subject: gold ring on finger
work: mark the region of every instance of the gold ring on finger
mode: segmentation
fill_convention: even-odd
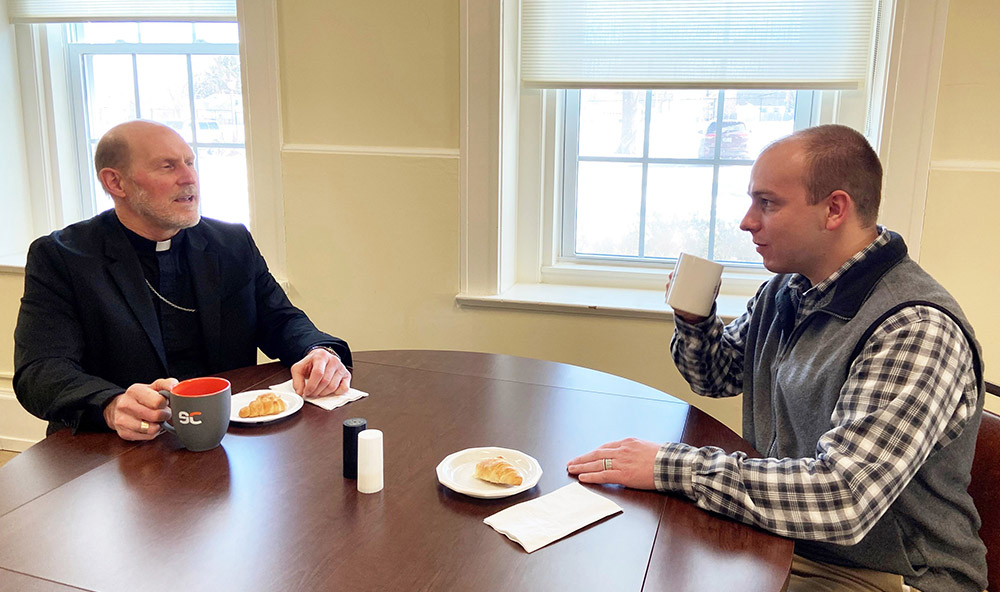
[[[140,430],[143,434],[148,433],[149,427],[150,429],[150,424],[144,420],[140,420]]]

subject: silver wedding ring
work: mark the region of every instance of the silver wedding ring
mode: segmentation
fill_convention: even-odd
[[[149,428],[150,424],[144,420],[140,420],[140,430],[143,434],[148,433]]]
[[[603,458],[604,466],[604,470],[612,470],[612,459],[605,458],[604,460]]]

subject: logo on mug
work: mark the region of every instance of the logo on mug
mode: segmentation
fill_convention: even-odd
[[[197,417],[203,414],[199,411],[191,412],[183,411],[179,411],[178,416],[179,423],[186,424],[198,425],[203,422]]]

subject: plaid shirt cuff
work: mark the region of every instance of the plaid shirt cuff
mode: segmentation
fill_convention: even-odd
[[[693,476],[693,459],[697,454],[697,449],[686,444],[668,442],[661,446],[655,460],[654,469],[654,481],[656,489],[660,491],[674,491],[683,493],[690,498],[694,497]]]
[[[685,334],[689,335],[693,334],[698,335],[705,333],[715,325],[717,320],[716,310],[716,306],[714,303],[712,309],[707,317],[699,322],[695,323],[690,323],[679,316],[674,315],[674,323],[677,330]]]

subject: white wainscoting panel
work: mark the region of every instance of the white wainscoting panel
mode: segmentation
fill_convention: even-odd
[[[21,452],[45,437],[47,422],[42,421],[25,411],[16,398],[11,383],[12,376],[8,373],[1,373],[0,378],[0,450]]]
[[[282,152],[321,154],[329,154],[367,156],[381,156],[460,159],[460,150],[451,148],[400,146],[369,146],[285,143],[282,147]]]

